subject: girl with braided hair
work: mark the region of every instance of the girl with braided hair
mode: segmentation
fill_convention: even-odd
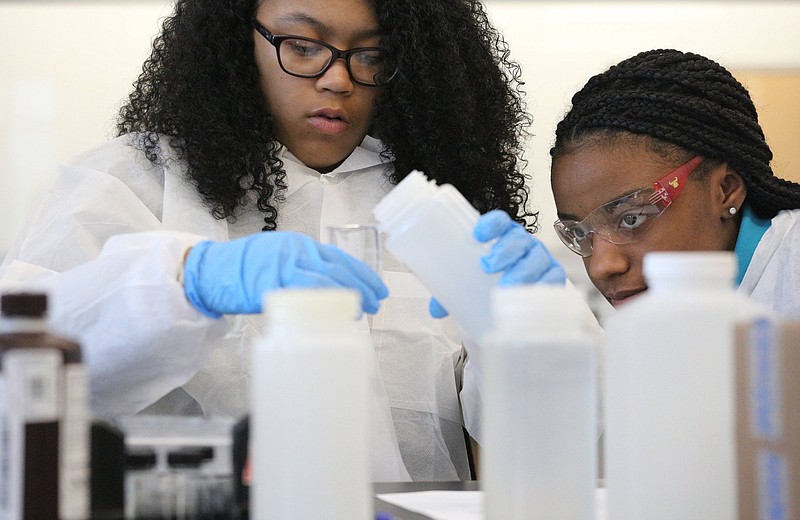
[[[520,93],[520,71],[479,0],[177,0],[118,119],[119,137],[63,165],[56,183],[0,269],[3,285],[39,282],[52,294],[51,322],[65,333],[81,338],[87,357],[93,410],[98,416],[150,412],[237,416],[248,413],[249,346],[260,331],[261,295],[281,287],[347,287],[359,291],[376,350],[373,409],[373,477],[377,480],[458,480],[471,476],[463,425],[474,433],[478,393],[460,333],[450,319],[435,320],[444,313],[417,279],[384,250],[382,275],[326,242],[326,226],[373,223],[372,207],[414,168],[436,181],[454,185],[483,215],[475,231],[479,240],[495,242],[483,268],[502,274],[501,283],[565,282],[563,270],[528,231],[536,225],[522,171],[522,142],[530,122]]]
[[[739,262],[739,291],[768,305],[786,318],[800,319],[800,185],[775,177],[770,166],[772,154],[758,121],[757,112],[747,90],[723,66],[701,55],[673,50],[651,50],[632,57],[591,78],[573,98],[571,109],[558,125],[552,155],[552,186],[559,219],[554,225],[560,238],[572,251],[582,256],[590,279],[612,305],[619,305],[647,289],[641,268],[644,253],[657,250],[733,250]]]

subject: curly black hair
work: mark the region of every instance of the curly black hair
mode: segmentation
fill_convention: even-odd
[[[588,139],[615,139],[622,133],[636,134],[674,145],[690,154],[700,155],[719,163],[727,162],[743,178],[748,190],[746,200],[760,218],[772,218],[779,210],[800,208],[800,185],[774,176],[770,164],[773,155],[758,121],[757,111],[746,88],[722,65],[701,55],[669,49],[658,49],[640,53],[589,79],[585,86],[573,96],[571,109],[557,126],[555,144],[549,152],[553,159],[569,153]]]
[[[370,134],[384,142],[387,156],[394,157],[393,183],[399,182],[414,168],[422,171],[435,182],[453,184],[481,213],[500,208],[531,230],[537,229],[537,213],[528,210],[528,193],[522,148],[532,119],[525,109],[520,66],[510,58],[507,43],[491,23],[480,0],[371,0],[381,27],[388,60],[398,65],[398,72],[377,98],[377,112]],[[265,215],[265,230],[274,230],[282,192],[287,188],[273,123],[260,88],[250,21],[258,8],[259,0],[177,0],[173,14],[166,19],[130,95],[118,114],[117,134],[136,132],[141,136],[136,144],[154,164],[161,161],[159,134],[169,136],[169,143],[187,164],[188,174],[216,219],[235,218],[249,191],[256,194],[258,207]]]

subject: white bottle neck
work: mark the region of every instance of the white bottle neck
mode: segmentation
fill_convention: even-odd
[[[734,287],[731,280],[726,277],[712,277],[696,278],[692,277],[678,278],[662,278],[654,277],[648,280],[648,290],[659,293],[676,292],[709,292],[707,291],[719,292],[732,291]]]
[[[0,321],[0,333],[43,333],[48,331],[48,325],[46,319],[39,317],[18,317],[3,317]]]

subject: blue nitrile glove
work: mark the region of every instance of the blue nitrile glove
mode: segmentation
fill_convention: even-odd
[[[480,217],[473,231],[474,237],[480,242],[486,242],[497,239],[489,253],[481,258],[481,266],[484,272],[490,274],[503,272],[497,285],[506,286],[537,283],[554,284],[564,284],[566,280],[565,271],[541,242],[531,234],[520,224],[512,220],[508,214],[501,210],[493,210]],[[447,312],[436,299],[432,298],[429,305],[429,312],[434,318],[447,317]]]
[[[379,302],[388,295],[388,291],[378,275],[365,264],[332,245],[320,244],[302,233],[288,232],[264,232],[228,242],[200,242],[192,248],[186,259],[184,270],[184,285],[186,296],[193,306],[205,315],[216,318],[224,314],[248,314],[261,312],[263,293],[273,289],[283,287],[346,287],[358,290],[361,294],[363,311],[370,313],[378,312]]]
[[[544,245],[520,224],[512,220],[506,212],[499,210],[493,210],[480,217],[473,231],[474,237],[481,243],[496,239],[489,254],[481,258],[483,271],[490,274],[504,272],[497,285],[504,286],[539,283],[562,285],[566,283],[565,270]]]

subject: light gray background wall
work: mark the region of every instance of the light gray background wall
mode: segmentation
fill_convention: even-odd
[[[34,208],[36,201],[51,179],[59,162],[113,135],[113,117],[148,53],[151,37],[157,33],[159,19],[170,12],[170,2],[160,0],[94,1],[0,1],[0,105],[0,255],[4,254]],[[582,287],[588,285],[579,259],[559,245],[550,225],[556,217],[549,186],[548,153],[554,127],[567,108],[570,97],[589,76],[643,49],[671,47],[703,53],[732,69],[800,69],[800,3],[789,1],[588,1],[486,0],[490,14],[509,42],[514,56],[522,65],[529,106],[535,121],[528,153],[534,207],[540,211],[543,239],[565,263],[573,280]]]

